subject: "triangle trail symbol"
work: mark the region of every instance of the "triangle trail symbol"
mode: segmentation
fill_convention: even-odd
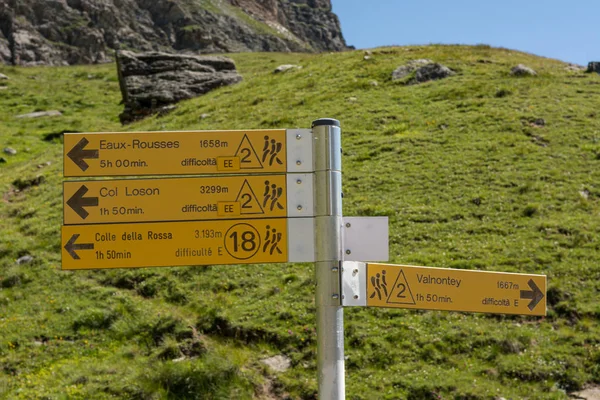
[[[235,201],[240,203],[240,214],[264,214],[264,211],[260,204],[258,199],[247,180],[245,180],[237,196]]]
[[[262,169],[263,165],[253,146],[249,139],[247,134],[245,134],[234,156],[238,156],[240,159],[240,169]]]
[[[389,295],[386,303],[393,304],[407,304],[414,305],[416,304],[411,290],[409,286],[404,273],[401,269]]]

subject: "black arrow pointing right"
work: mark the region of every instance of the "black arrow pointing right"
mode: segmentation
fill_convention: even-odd
[[[99,205],[99,201],[98,197],[82,197],[88,192],[88,188],[83,184],[72,197],[67,201],[67,205],[69,205],[82,219],[86,219],[89,214],[89,212],[83,208],[85,207],[95,207]]]
[[[84,136],[67,154],[67,156],[83,171],[87,170],[89,166],[84,160],[87,159],[95,159],[99,158],[99,149],[92,150],[88,149],[84,149],[89,142]]]
[[[64,247],[65,249],[73,259],[79,260],[80,259],[79,255],[74,250],[94,250],[94,243],[82,243],[76,244],[77,239],[79,238],[80,234],[73,234],[72,236]]]
[[[528,282],[529,287],[533,290],[530,291],[526,290],[520,290],[520,299],[532,299],[532,301],[527,305],[531,312],[544,297],[544,295],[542,292],[531,278]]]

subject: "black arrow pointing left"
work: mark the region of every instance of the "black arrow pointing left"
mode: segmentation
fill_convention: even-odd
[[[72,236],[64,247],[65,249],[73,259],[79,260],[80,259],[79,255],[74,250],[94,250],[94,243],[75,243],[81,234],[73,234]]]
[[[544,297],[544,294],[535,283],[531,278],[528,282],[529,287],[533,290],[529,291],[527,290],[520,290],[520,299],[531,299],[531,302],[527,305],[531,312]]]
[[[82,219],[86,219],[89,213],[84,207],[95,207],[99,205],[99,201],[98,197],[82,197],[88,192],[88,188],[83,184],[72,197],[67,201],[67,205],[73,209]]]
[[[86,159],[99,159],[99,149],[90,150],[92,149],[85,149],[85,148],[89,142],[84,136],[67,154],[67,155],[82,171],[86,171],[89,166],[85,160]]]

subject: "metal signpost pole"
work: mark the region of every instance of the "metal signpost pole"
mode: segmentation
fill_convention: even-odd
[[[336,400],[345,400],[343,309],[341,305],[340,272],[342,256],[342,217],[341,166],[341,131],[339,121],[332,119],[320,119],[313,122],[313,157],[315,169],[314,199],[315,209],[315,259],[316,289],[317,337],[318,385],[319,399]]]

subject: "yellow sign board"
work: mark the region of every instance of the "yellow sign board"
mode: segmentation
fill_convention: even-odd
[[[262,219],[260,220],[240,220],[122,224],[62,226],[62,269],[67,270],[81,269],[126,268],[162,266],[268,263],[288,262],[288,236],[286,219]]]
[[[117,133],[72,133],[64,135],[64,176],[69,177],[96,176],[216,174],[229,173],[270,173],[287,172],[286,141],[286,130],[236,130],[230,131],[137,132]]]
[[[190,178],[107,180],[64,182],[64,221],[65,225],[80,224],[165,221],[208,220],[242,218],[267,218],[287,216],[287,200],[286,175],[251,175],[247,176],[233,176]]]
[[[418,309],[529,315],[546,315],[546,276],[525,274],[422,267],[367,263],[367,306]]]

